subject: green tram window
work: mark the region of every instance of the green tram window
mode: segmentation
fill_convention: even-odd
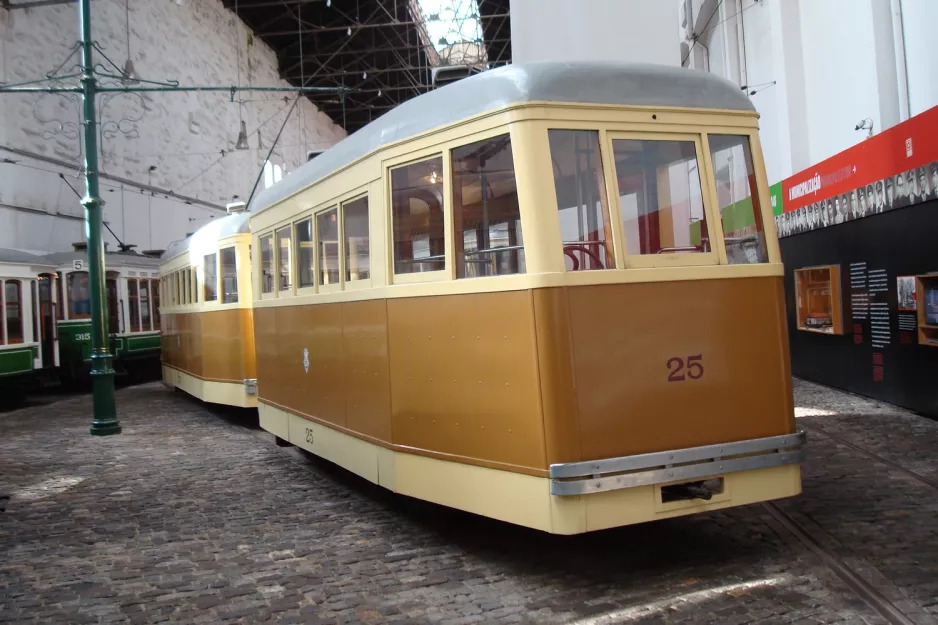
[[[220,250],[221,260],[222,282],[222,303],[237,303],[239,298],[237,276],[237,264],[236,251],[234,247],[230,247]]]
[[[69,312],[69,319],[85,319],[91,317],[90,285],[88,273],[83,271],[69,273],[67,276],[67,285]]]
[[[144,279],[139,280],[139,298],[141,325],[141,331],[148,331],[152,330],[150,308],[150,280]]]
[[[367,195],[342,205],[346,262],[346,281],[365,280],[370,279],[369,207]]]
[[[262,293],[273,293],[274,275],[273,240],[273,235],[269,234],[260,238],[261,260],[261,289]]]
[[[444,205],[443,194],[442,157],[437,157],[393,169],[390,173],[391,181],[393,236],[394,274],[404,274],[437,271],[445,269]]]
[[[140,332],[140,305],[138,291],[138,284],[136,279],[128,279],[127,283],[128,289],[129,314],[130,320],[130,332]]]
[[[217,301],[217,279],[218,275],[217,262],[217,254],[214,253],[204,256],[204,302]]]
[[[727,255],[728,264],[748,264],[768,262],[768,253],[759,197],[748,136],[728,135],[709,135],[708,139],[716,180],[717,195]]]
[[[301,221],[295,224],[295,234],[298,259],[298,287],[301,288],[315,286],[315,255],[313,237],[312,218]]]
[[[24,332],[22,312],[22,283],[18,280],[8,280],[3,283],[3,291],[4,311],[6,319],[6,344],[19,344],[24,342]]]
[[[712,251],[707,228],[695,142],[683,140],[655,140],[613,139],[613,148],[626,252],[632,255],[650,255],[666,253],[699,253]]]
[[[563,248],[567,270],[615,269],[615,259],[612,245],[611,224],[599,143],[598,130],[566,130],[550,129],[548,133]]]
[[[525,273],[524,257],[520,213],[510,137],[505,134],[457,148],[452,151],[452,171],[454,210],[455,253],[457,277],[461,278]]]

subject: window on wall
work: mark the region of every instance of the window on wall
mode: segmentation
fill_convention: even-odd
[[[708,139],[714,170],[725,174],[717,182],[717,193],[728,263],[733,264],[768,263],[768,255],[760,202],[748,136],[720,135],[710,135]]]
[[[22,285],[20,281],[16,280],[3,281],[4,307],[6,319],[6,342],[9,344],[18,344],[24,342],[24,328],[22,312]]]
[[[315,285],[315,271],[314,267],[315,257],[315,252],[313,240],[313,232],[312,219],[307,219],[300,222],[295,225],[295,233],[298,258],[298,288],[311,287]]]
[[[150,308],[150,280],[144,279],[139,280],[139,298],[141,325],[141,331],[149,331],[152,329]]]
[[[646,255],[669,253],[695,253],[712,251],[702,197],[699,167],[694,141],[613,139],[613,147],[626,253]]]
[[[131,332],[140,332],[140,305],[138,291],[138,284],[136,280],[131,279],[127,281],[128,291],[128,296],[130,323],[130,328]]]
[[[334,208],[316,215],[316,222],[320,269],[320,285],[325,286],[340,284],[339,257],[339,241],[338,232],[337,209]]]
[[[153,320],[153,330],[161,330],[160,300],[161,290],[161,281],[153,280],[151,281],[152,295],[152,302],[153,312],[152,316]]]
[[[278,250],[279,278],[279,290],[283,291],[292,289],[291,270],[292,263],[291,248],[291,227],[284,227],[276,232]]]
[[[590,130],[563,130],[551,129],[548,134],[557,202],[560,215],[561,235],[567,270],[587,270],[610,269],[615,267],[609,211],[599,144],[599,132]]]
[[[458,278],[524,273],[525,269],[520,215],[510,137],[506,134],[455,149],[452,155],[456,271]]]
[[[214,253],[204,256],[204,302],[217,301],[217,254]]]
[[[365,280],[370,278],[369,210],[367,197],[363,197],[343,204],[343,220],[346,261],[346,281]]]
[[[90,318],[91,314],[90,289],[89,273],[83,272],[73,272],[67,275],[67,293],[70,319],[81,319]]]
[[[222,281],[222,303],[238,303],[237,261],[236,256],[236,251],[234,247],[231,247],[220,250],[221,259]]]
[[[273,293],[274,275],[273,240],[273,234],[260,237],[261,261],[261,287],[262,293]]]
[[[393,169],[391,175],[394,263],[394,273],[401,274],[443,270],[445,265],[444,212],[442,169],[442,157],[435,158]]]

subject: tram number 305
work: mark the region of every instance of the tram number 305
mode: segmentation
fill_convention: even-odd
[[[668,382],[680,382],[684,381],[688,378],[695,380],[702,378],[704,374],[704,370],[702,362],[703,357],[702,354],[685,357],[672,357],[667,362],[667,367],[669,371]],[[684,372],[686,367],[686,376]]]

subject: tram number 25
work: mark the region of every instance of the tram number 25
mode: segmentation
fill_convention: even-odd
[[[695,380],[699,379],[703,376],[704,372],[702,361],[703,355],[699,354],[686,357],[688,358],[674,357],[670,358],[667,362],[667,366],[669,371],[668,382],[677,382],[684,381],[688,378]],[[684,372],[686,368],[686,376]]]
[[[310,428],[305,428],[305,439],[308,444],[313,444],[314,442],[314,433],[312,429]]]

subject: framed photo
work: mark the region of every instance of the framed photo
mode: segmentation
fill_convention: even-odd
[[[916,298],[916,281],[915,276],[897,276],[898,311],[916,311],[917,307]]]

